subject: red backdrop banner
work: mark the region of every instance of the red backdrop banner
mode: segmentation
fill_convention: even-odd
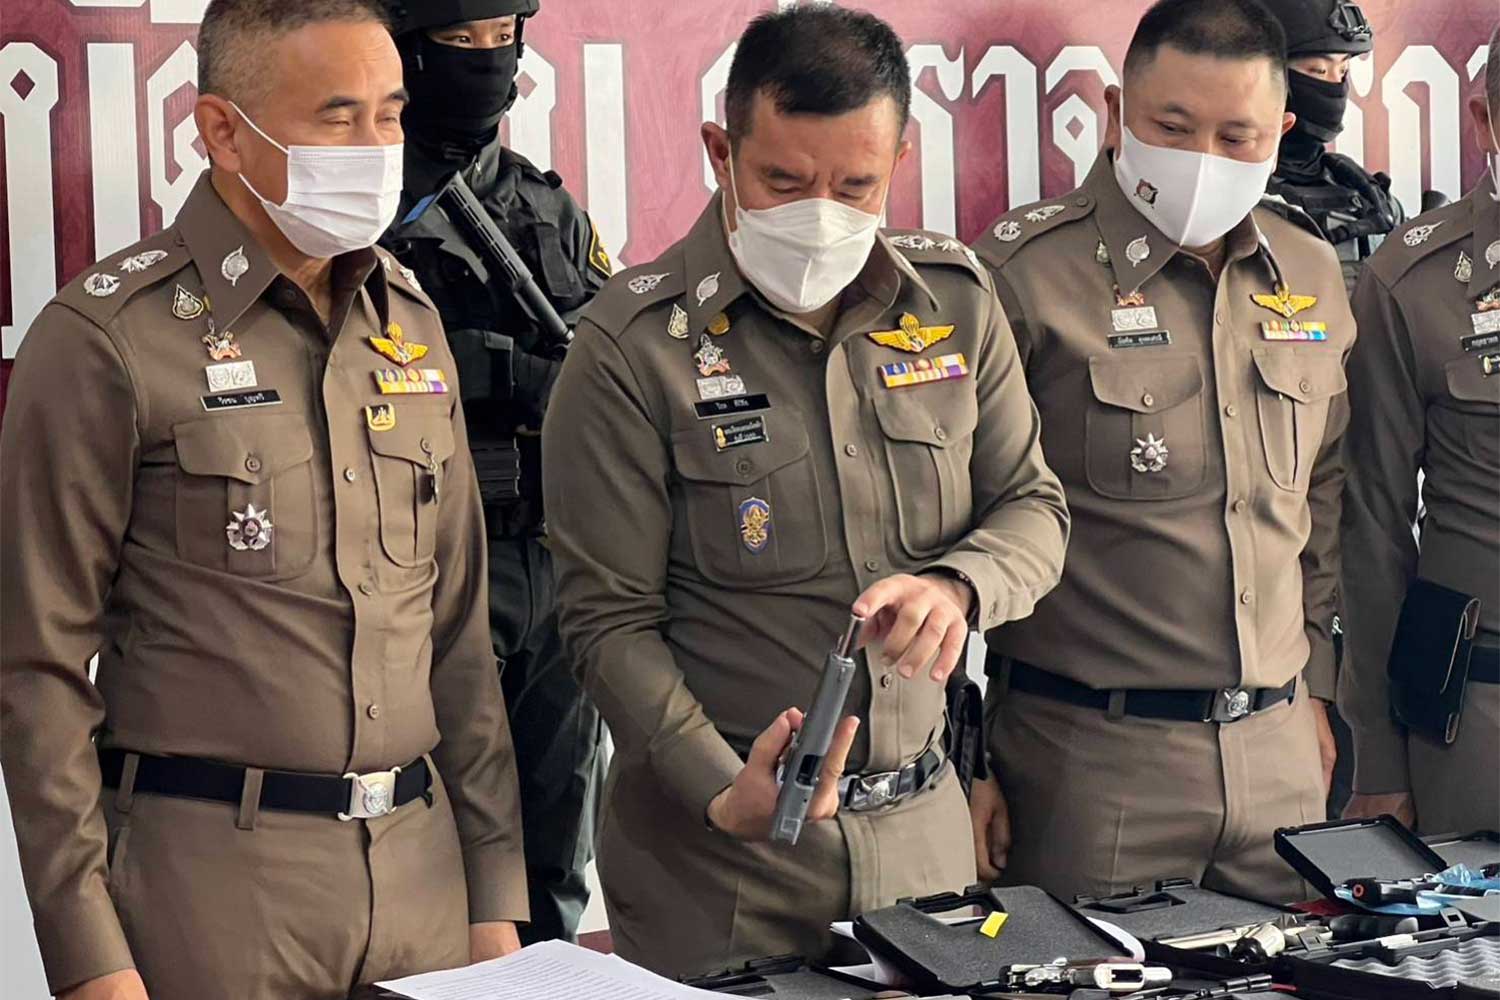
[[[41,305],[82,267],[157,229],[173,217],[204,162],[191,119],[197,59],[192,43],[206,0],[5,0],[0,36],[0,339],[9,358]],[[871,0],[863,5],[888,18],[906,42],[917,85],[912,131],[916,152],[901,169],[889,210],[893,225],[935,228],[968,240],[1011,204],[1059,194],[1072,187],[1094,158],[1103,125],[1102,88],[1115,80],[1130,33],[1147,0]],[[647,260],[683,233],[711,193],[697,132],[701,120],[718,116],[734,40],[749,18],[776,5],[770,0],[687,3],[670,0],[549,0],[528,30],[520,100],[507,126],[511,143],[545,167],[556,168],[596,219],[612,252],[625,263]],[[1477,182],[1484,170],[1461,107],[1482,67],[1486,39],[1500,14],[1494,0],[1365,0],[1363,5],[1376,30],[1377,52],[1354,66],[1352,107],[1339,148],[1374,169],[1388,170],[1410,210],[1428,187],[1455,197]]]

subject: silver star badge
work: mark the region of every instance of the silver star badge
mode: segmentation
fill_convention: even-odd
[[[1437,228],[1444,224],[1446,220],[1435,223],[1415,226],[1406,231],[1402,238],[1406,246],[1414,248],[1425,244],[1431,237]]]
[[[423,291],[422,287],[414,271],[407,267],[398,265],[398,269],[408,285],[419,293]]]
[[[927,237],[919,234],[903,234],[891,238],[891,244],[903,249],[921,251],[931,250],[935,245],[934,241]]]
[[[1022,231],[1020,225],[1013,220],[1000,223],[994,230],[994,236],[999,240],[1003,242],[1012,242],[1020,238]]]
[[[633,278],[627,282],[627,288],[633,293],[639,295],[647,294],[659,286],[662,281],[669,277],[669,273],[644,275]]]
[[[226,526],[226,534],[229,546],[236,551],[262,551],[270,545],[274,526],[269,518],[268,509],[257,510],[252,502],[244,512],[231,511],[233,520]]]
[[[1161,472],[1166,468],[1169,452],[1164,440],[1148,433],[1147,439],[1136,439],[1136,447],[1132,449],[1130,456],[1132,467],[1137,473],[1152,474]]]
[[[1452,276],[1459,282],[1467,285],[1472,280],[1473,266],[1473,261],[1466,252],[1461,250]]]
[[[1127,257],[1133,266],[1138,266],[1150,258],[1151,251],[1147,237],[1143,235],[1133,240],[1127,245],[1126,252]]]
[[[689,320],[688,315],[680,305],[674,304],[668,325],[667,332],[672,338],[681,340],[689,338]]]
[[[144,271],[167,258],[168,252],[157,250],[152,250],[133,255],[122,260],[119,267],[122,272],[137,273]]]
[[[100,272],[91,275],[83,282],[83,288],[88,295],[101,298],[111,296],[117,292],[121,283],[119,278],[111,274]]]
[[[221,264],[221,275],[233,286],[237,285],[237,281],[249,271],[251,266],[246,256],[243,245],[226,255]]]
[[[1042,207],[1031,211],[1026,214],[1026,220],[1036,223],[1043,223],[1065,210],[1065,205],[1055,204]]]
[[[697,306],[701,309],[706,302],[718,293],[720,273],[717,272],[703,279],[696,288]]]

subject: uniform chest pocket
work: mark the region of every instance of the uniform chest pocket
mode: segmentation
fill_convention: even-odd
[[[1464,446],[1469,455],[1492,471],[1500,467],[1500,375],[1485,376],[1478,357],[1465,357],[1448,362],[1445,368],[1447,386],[1463,428]]]
[[[894,486],[899,535],[903,549],[913,558],[926,558],[946,551],[969,530],[974,509],[969,465],[973,452],[973,435],[977,422],[977,404],[970,379],[955,383],[882,391],[872,397]]]
[[[1335,354],[1313,355],[1274,350],[1260,349],[1253,352],[1253,360],[1258,373],[1257,406],[1263,446],[1269,473],[1274,483],[1283,490],[1302,492],[1307,489],[1312,469],[1324,441],[1330,400],[1348,389],[1341,358]]]
[[[455,443],[448,409],[435,405],[427,408],[406,407],[396,425],[385,432],[367,428],[377,494],[380,537],[383,550],[392,563],[409,568],[423,565],[432,559],[436,548],[437,525],[446,463],[454,454]]]
[[[710,420],[673,435],[672,448],[695,565],[707,580],[730,587],[791,583],[812,578],[824,568],[827,558],[824,512],[817,470],[810,454],[808,437],[799,415],[784,407],[765,412],[765,440],[721,449]]]
[[[1090,357],[1089,370],[1092,392],[1085,418],[1085,460],[1087,476],[1092,490],[1109,498],[1131,500],[1171,500],[1193,495],[1203,484],[1206,466],[1202,372],[1197,357],[1171,357],[1129,362],[1118,358]]]
[[[305,417],[300,414],[252,414],[212,417],[173,426],[178,469],[175,491],[175,527],[178,555],[184,561],[241,577],[266,580],[290,579],[307,571],[318,551],[319,538],[311,463],[313,448]]]

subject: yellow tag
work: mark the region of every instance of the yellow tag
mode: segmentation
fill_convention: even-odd
[[[997,938],[1008,918],[1008,914],[1003,912],[992,912],[985,920],[980,928],[980,933],[990,938]]]
[[[603,278],[608,279],[613,273],[614,267],[609,255],[602,243],[597,229],[589,218],[591,234],[588,262]]]
[[[367,425],[372,431],[385,432],[393,429],[396,425],[396,415],[394,406],[390,404],[380,404],[373,406],[365,406]]]

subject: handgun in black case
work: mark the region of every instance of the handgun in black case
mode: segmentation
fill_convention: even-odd
[[[808,963],[802,956],[777,956],[752,961],[739,968],[709,975],[684,979],[685,985],[722,994],[745,997],[775,997],[784,1000],[867,1000],[882,995],[889,995],[890,988]]]
[[[864,913],[854,921],[854,936],[870,953],[900,971],[914,993],[968,992],[997,979],[1002,969],[1011,965],[1049,963],[1062,956],[1073,963],[1130,957],[1124,946],[1072,909],[1037,887],[980,888],[976,886],[963,893],[949,893],[900,901],[896,905]],[[986,916],[995,912],[1007,914],[1006,923],[995,937],[979,932]],[[944,923],[936,915],[976,907],[982,915],[959,923]]]

